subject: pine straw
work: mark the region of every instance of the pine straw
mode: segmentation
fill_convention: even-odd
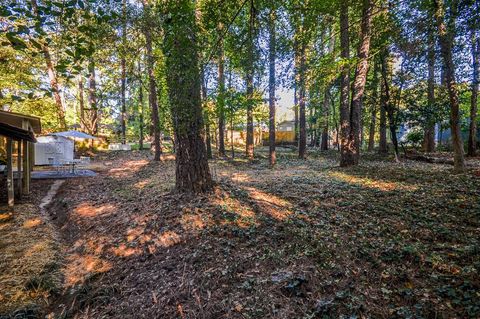
[[[59,240],[54,226],[39,213],[38,200],[48,189],[49,182],[43,181],[34,181],[32,194],[29,199],[15,205],[8,218],[3,218],[0,223],[0,315],[26,313],[34,311],[44,306],[51,295],[57,293],[61,282],[58,264],[60,259],[59,253]]]

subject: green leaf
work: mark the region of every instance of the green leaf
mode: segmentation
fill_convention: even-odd
[[[40,50],[42,49],[42,45],[37,41],[34,39],[30,39],[30,43],[37,49]]]
[[[22,50],[26,48],[27,48],[27,46],[23,40],[16,36],[16,34],[12,32],[7,32],[6,36],[7,38],[15,49],[18,50]]]

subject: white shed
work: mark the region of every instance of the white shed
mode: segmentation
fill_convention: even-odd
[[[52,164],[52,160],[55,163],[59,163],[67,161],[73,161],[74,157],[74,141],[68,138],[61,136],[50,135],[46,136],[37,137],[37,142],[35,145],[35,165],[45,165]]]

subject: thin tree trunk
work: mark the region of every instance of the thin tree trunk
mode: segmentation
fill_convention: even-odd
[[[208,110],[206,109],[208,101],[207,92],[207,85],[205,77],[204,69],[202,66],[201,73],[201,79],[202,87],[201,85],[202,101],[202,105],[204,105],[205,126],[206,134],[206,143],[207,157],[208,159],[212,159],[211,137],[210,132],[210,121],[209,117]]]
[[[378,94],[378,64],[377,59],[374,64],[372,86],[372,104],[370,124],[369,133],[368,147],[368,151],[370,152],[374,150],[375,142],[376,119],[377,117]]]
[[[85,108],[84,91],[83,76],[79,73],[78,79],[79,107],[79,118],[80,130],[84,132],[86,131],[85,118]]]
[[[298,91],[297,76],[296,71],[293,72],[295,72],[295,76],[294,93],[294,140],[297,144],[298,143],[299,137],[299,109],[298,102],[299,98],[298,97]]]
[[[224,48],[223,39],[220,39],[219,43],[218,60],[218,129],[219,133],[218,135],[219,141],[218,145],[219,156],[225,156],[225,100],[225,86],[224,63]],[[223,23],[220,22],[218,26],[218,34],[223,34]]]
[[[328,150],[328,127],[329,107],[329,88],[328,86],[325,90],[324,94],[323,109],[323,114],[324,122],[322,134],[321,139],[321,145],[320,150],[324,151]]]
[[[472,80],[471,98],[470,117],[469,134],[468,145],[468,156],[475,156],[477,149],[477,117],[478,99],[479,81],[480,49],[480,37],[477,37],[476,30],[472,30],[471,38],[472,44],[473,75]]]
[[[275,72],[276,48],[276,27],[275,29],[276,11],[274,5],[274,1],[271,1],[271,7],[269,15],[269,158],[270,166],[273,167],[276,163],[276,152],[275,145],[276,141],[275,122],[275,115],[276,111],[275,100],[276,78]]]
[[[340,105],[339,109],[340,121],[340,145],[341,159],[345,158],[347,155],[349,145],[348,144],[348,137],[350,129],[349,93],[350,83],[350,69],[346,63],[350,57],[349,23],[348,11],[349,9],[349,0],[342,0],[340,4],[340,30],[341,52],[341,57],[345,64],[343,65],[340,77]],[[340,164],[342,165],[342,159]]]
[[[321,150],[328,150],[329,146],[329,119],[331,87],[331,83],[328,83],[325,88],[324,100],[323,107],[324,125],[322,135]],[[329,54],[334,54],[335,50],[335,39],[334,30],[331,26],[329,34],[330,37],[328,51]],[[333,21],[329,22],[333,25]],[[323,39],[323,32],[322,37]]]
[[[41,44],[41,50],[44,57],[50,84],[56,105],[57,109],[57,116],[59,124],[61,130],[65,130],[67,126],[66,123],[64,107],[61,99],[59,86],[58,81],[53,64],[49,48],[47,42]],[[41,18],[38,12],[38,6],[36,0],[31,0],[32,9],[38,20],[40,24]]]
[[[357,165],[359,161],[360,151],[360,132],[362,105],[366,81],[366,77],[368,70],[368,58],[370,46],[371,32],[371,25],[372,17],[371,13],[372,7],[372,0],[363,0],[363,10],[362,17],[360,41],[357,54],[358,58],[353,85],[352,86],[352,96],[350,110],[350,130],[348,136],[346,151],[342,156],[340,165],[343,166]]]
[[[141,74],[140,61],[139,63],[139,105],[140,109],[139,116],[139,150],[143,150],[144,130],[144,106],[143,89],[142,72]]]
[[[164,48],[166,63],[166,77],[169,90],[170,104],[175,141],[176,155],[176,190],[182,192],[203,192],[211,190],[213,185],[208,163],[203,133],[204,128],[200,92],[200,73],[197,49],[197,28],[195,18],[195,7],[190,0],[165,1],[166,11],[172,17],[164,23],[165,32],[164,39]]]
[[[93,59],[94,58],[90,58],[88,63],[89,77],[89,99],[90,111],[89,109],[90,116],[89,127],[88,129],[90,134],[94,135],[98,134],[98,115],[97,94],[96,90],[95,67],[95,63]]]
[[[432,30],[430,30],[428,48],[428,57],[427,55],[428,63],[428,98],[429,110],[433,110],[435,102],[435,38]],[[426,123],[424,134],[424,148],[425,152],[434,152],[435,148],[435,123]]]
[[[299,119],[299,159],[306,159],[306,138],[307,140],[306,131],[306,112],[305,108],[306,86],[305,71],[306,56],[305,58],[306,50],[306,46],[303,42],[300,47],[299,56],[299,64],[300,62],[298,73],[299,71]]]
[[[122,36],[121,69],[121,143],[126,145],[126,84],[126,56],[125,58],[126,52],[126,25],[127,21],[126,12],[126,0],[122,0]]]
[[[387,106],[386,107],[385,89],[383,80],[381,86],[380,107],[380,111],[379,134],[379,153],[382,154],[387,154],[388,152],[387,137],[387,129],[386,112]]]
[[[247,106],[247,121],[246,144],[246,155],[248,159],[252,160],[254,156],[254,138],[253,115],[253,105],[254,83],[253,84],[254,76],[254,32],[255,10],[253,0],[250,0],[250,13],[248,33],[248,57],[246,77],[247,97],[248,101]]]
[[[151,119],[153,128],[154,144],[154,161],[160,161],[162,150],[161,146],[160,125],[158,106],[157,93],[157,87],[154,70],[155,59],[153,54],[152,43],[151,28],[150,5],[144,0],[143,4],[146,20],[143,30],[146,42],[147,67],[147,71],[149,80],[149,103],[151,111]]]
[[[391,136],[391,140],[394,147],[395,162],[399,162],[398,144],[397,137],[396,133],[397,129],[395,117],[395,106],[391,99],[389,80],[390,68],[388,58],[389,60],[389,55],[388,50],[385,50],[385,54],[382,57],[382,76],[384,92],[384,103],[389,122],[389,127]]]
[[[450,115],[453,148],[454,150],[454,170],[457,172],[464,172],[466,167],[465,162],[463,143],[461,135],[459,103],[458,93],[452,54],[453,41],[455,36],[456,0],[451,5],[453,10],[450,18],[448,31],[445,19],[445,12],[443,0],[433,0],[441,50],[444,62],[446,83],[449,96],[451,110]]]

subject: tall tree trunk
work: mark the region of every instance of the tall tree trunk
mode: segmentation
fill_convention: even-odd
[[[428,100],[429,110],[433,110],[435,102],[435,37],[433,31],[429,29],[428,57],[427,55],[428,63]],[[424,132],[424,148],[425,152],[434,152],[435,148],[435,123],[427,123]]]
[[[468,148],[468,156],[475,156],[477,149],[477,117],[478,99],[479,81],[480,49],[480,37],[476,34],[476,30],[473,29],[471,32],[472,50],[473,70],[472,83],[471,96],[470,119],[469,131]]]
[[[126,0],[122,0],[122,36],[121,71],[121,140],[121,144],[126,144],[126,85],[126,42],[127,44],[126,37],[126,25],[127,21],[126,4]]]
[[[363,99],[366,81],[366,77],[368,70],[368,56],[370,47],[371,31],[371,25],[372,17],[371,13],[372,9],[372,0],[363,0],[363,7],[361,29],[360,41],[357,54],[358,58],[353,85],[352,86],[352,96],[350,108],[350,129],[349,131],[346,152],[342,154],[340,165],[343,166],[357,165],[359,161],[360,151],[360,130],[362,106]]]
[[[93,59],[94,58],[90,58],[88,63],[89,77],[89,100],[90,108],[89,112],[90,114],[89,119],[90,117],[89,126],[89,134],[95,135],[98,134],[98,113],[97,94],[96,90],[95,67],[95,63]]]
[[[320,150],[324,151],[328,150],[328,127],[329,107],[329,103],[330,97],[329,99],[330,91],[329,93],[330,87],[326,87],[324,94],[323,109],[323,122],[324,122],[321,139],[321,145]]]
[[[387,130],[386,111],[387,107],[386,105],[385,88],[382,80],[381,88],[380,107],[379,135],[379,153],[382,154],[387,154],[388,152],[387,137]]]
[[[329,83],[325,86],[324,101],[323,105],[324,125],[322,135],[322,139],[321,150],[328,150],[329,146],[329,119],[330,113],[329,115],[330,106],[331,84]],[[328,47],[329,54],[334,54],[335,50],[335,39],[334,30],[331,26],[329,34],[330,38],[329,43],[329,49]],[[330,21],[332,24],[333,26],[333,21]]]
[[[376,120],[377,116],[378,94],[378,62],[379,61],[375,60],[373,72],[372,89],[372,104],[370,124],[369,133],[368,148],[369,153],[374,150],[375,142],[375,138]]]
[[[255,11],[254,4],[253,0],[250,0],[250,12],[248,32],[248,57],[246,74],[247,100],[248,98],[247,107],[247,121],[246,144],[246,155],[249,160],[253,159],[254,155],[254,136],[253,115],[254,79],[254,33]]]
[[[82,74],[79,74],[78,79],[79,107],[79,118],[80,130],[85,133],[86,129],[85,109],[84,90],[83,78]]]
[[[151,118],[153,130],[154,141],[154,161],[159,161],[161,157],[162,151],[161,145],[160,126],[157,93],[157,87],[155,75],[154,71],[155,59],[153,52],[152,46],[151,25],[151,19],[150,14],[151,10],[150,5],[146,0],[144,0],[143,5],[146,18],[145,24],[143,30],[145,38],[146,44],[147,66],[147,70],[149,82],[149,104],[151,111]]]
[[[397,130],[395,112],[395,104],[391,101],[390,86],[390,73],[389,56],[388,49],[386,49],[384,54],[382,57],[382,76],[384,92],[384,103],[389,122],[389,127],[391,136],[391,140],[394,147],[395,162],[399,161],[398,145],[397,136],[396,134]]]
[[[53,64],[48,44],[45,42],[41,44],[41,50],[44,57],[45,63],[47,68],[47,72],[49,79],[51,89],[53,94],[57,109],[57,117],[59,125],[61,130],[66,130],[67,125],[66,124],[65,113],[64,108],[60,94],[60,91],[58,81]],[[32,10],[41,25],[41,18],[38,11],[38,6],[36,0],[31,0]]]
[[[341,58],[345,63],[342,67],[340,78],[340,105],[339,109],[340,121],[340,150],[342,159],[347,156],[348,148],[348,137],[350,129],[349,91],[350,85],[350,70],[347,64],[346,64],[350,57],[349,23],[348,11],[349,9],[349,0],[342,0],[340,3],[340,30],[341,52]]]
[[[140,110],[139,115],[139,150],[143,150],[144,130],[144,106],[143,87],[142,74],[140,64],[140,60],[138,64],[139,66],[139,102],[138,100]]]
[[[447,31],[447,25],[445,21],[445,10],[443,0],[433,0],[441,50],[444,62],[446,83],[450,102],[450,120],[454,153],[454,170],[457,172],[464,172],[466,167],[463,144],[461,133],[458,93],[452,54],[453,41],[455,36],[455,23],[457,7],[457,2],[453,0],[452,7],[452,11],[450,16]]]
[[[224,62],[224,46],[223,39],[220,39],[219,43],[218,60],[218,102],[218,129],[219,133],[218,138],[219,138],[218,142],[219,148],[218,146],[219,156],[225,156],[225,100],[225,85]],[[218,34],[222,35],[224,27],[222,22],[219,22],[218,29]]]
[[[276,163],[276,152],[275,145],[276,141],[275,122],[275,117],[276,109],[275,102],[276,80],[275,68],[276,52],[276,29],[275,25],[276,21],[276,11],[274,1],[271,1],[271,6],[269,16],[269,84],[269,158],[270,166],[273,167]]]
[[[140,136],[138,138],[138,143],[139,147],[137,147],[141,150],[143,150],[143,85],[141,76],[141,72],[140,74],[140,80],[139,87],[140,91],[138,93],[138,103],[140,107],[139,121]]]
[[[205,77],[205,71],[203,67],[201,69],[201,88],[202,100],[202,104],[204,107],[205,126],[206,136],[206,143],[207,157],[208,159],[212,159],[211,137],[210,132],[210,121],[207,107],[208,103],[207,89],[207,85]]]
[[[295,67],[293,73],[294,71],[293,82],[293,102],[294,124],[294,137],[295,143],[299,144],[298,143],[299,124],[298,108],[299,94],[299,73],[298,68],[299,70],[300,61],[298,53],[298,41],[295,40],[294,47],[294,55],[295,55],[294,59]]]
[[[175,138],[176,158],[176,190],[182,192],[203,192],[211,190],[213,185],[212,179],[210,174],[203,134],[203,123],[200,90],[200,75],[197,42],[197,28],[195,20],[195,6],[191,0],[167,0],[165,4],[166,10],[170,17],[164,24],[164,48],[166,63],[166,78],[169,89],[170,105]]]
[[[299,83],[299,145],[299,158],[302,159],[306,158],[306,144],[307,140],[306,129],[306,100],[305,102],[306,94],[306,81],[305,76],[306,50],[306,46],[303,42],[300,46],[299,55]]]

